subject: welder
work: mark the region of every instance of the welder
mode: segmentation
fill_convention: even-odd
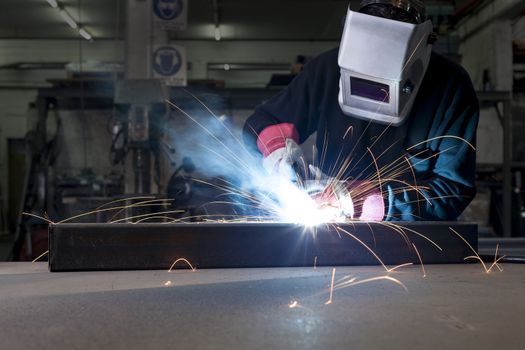
[[[426,19],[424,4],[416,0],[364,0],[354,12],[349,5],[340,46],[313,59],[288,87],[257,108],[247,121],[244,128],[245,141],[262,154],[262,163],[269,173],[292,174],[295,165],[304,163],[302,150],[299,145],[316,132],[316,167],[309,166],[311,171],[327,178],[337,175],[337,180],[345,184],[352,207],[352,220],[454,220],[460,215],[475,195],[475,142],[479,111],[477,98],[468,75],[460,66],[431,50],[435,38],[431,21]]]

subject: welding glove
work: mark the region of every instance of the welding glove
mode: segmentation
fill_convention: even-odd
[[[356,212],[359,212],[359,220],[364,221],[383,221],[385,214],[385,203],[380,189],[368,181],[355,181],[349,185],[351,189],[350,192],[354,194],[354,205],[357,209]]]
[[[302,173],[301,169],[304,169],[304,156],[300,147],[293,139],[287,138],[285,141],[285,147],[278,148],[263,159],[263,166],[269,174],[274,174],[286,179],[293,181],[297,181],[297,172]]]
[[[323,205],[339,207],[345,216],[352,219],[364,221],[379,221],[383,220],[385,213],[385,204],[380,190],[369,181],[347,181],[337,180],[326,175],[317,167],[310,166],[310,173],[315,176],[316,180],[325,184],[325,189],[322,194],[316,197],[316,200]]]
[[[339,208],[345,217],[353,219],[354,215],[354,205],[350,194],[346,187],[346,183],[344,181],[340,181],[333,177],[328,176],[317,167],[312,165],[309,165],[310,176],[315,184],[321,187],[321,192],[314,195],[313,197],[320,207],[332,207]]]

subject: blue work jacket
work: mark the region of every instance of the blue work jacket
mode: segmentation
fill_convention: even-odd
[[[411,111],[403,125],[397,127],[372,123],[343,114],[338,102],[340,70],[338,64],[338,49],[333,49],[320,55],[307,64],[303,72],[296,77],[287,88],[257,108],[247,121],[244,128],[244,137],[247,144],[254,148],[258,134],[268,126],[281,123],[293,123],[299,133],[299,142],[303,142],[316,131],[317,163],[326,174],[332,175],[344,168],[343,178],[348,180],[359,179],[371,180],[380,185],[385,200],[386,220],[394,221],[437,220],[455,220],[475,196],[476,135],[479,113],[478,101],[469,76],[460,66],[433,52],[429,65]]]

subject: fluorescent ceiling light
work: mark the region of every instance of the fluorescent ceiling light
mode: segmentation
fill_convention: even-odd
[[[61,16],[70,27],[74,29],[78,28],[78,25],[72,17],[63,9],[62,9],[59,11]]]
[[[81,28],[79,30],[79,34],[85,39],[89,41],[90,40],[92,40],[92,35],[88,33],[85,29]]]
[[[220,41],[222,37],[222,34],[219,26],[216,26],[215,29],[215,39],[216,41]]]
[[[56,0],[46,0],[51,7],[56,8],[58,7],[58,4]]]
[[[82,28],[79,25],[71,16],[65,9],[60,6],[59,5],[57,0],[46,0],[49,5],[59,11],[60,15],[69,26],[74,29],[77,29],[80,36],[89,41],[93,39],[92,35]]]

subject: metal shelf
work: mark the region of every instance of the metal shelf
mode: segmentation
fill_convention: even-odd
[[[511,224],[512,218],[511,214],[512,198],[512,170],[513,166],[512,133],[512,93],[508,91],[485,91],[476,93],[480,102],[499,102],[503,103],[503,164],[501,165],[503,172],[503,233],[504,237],[512,237],[512,228]]]

